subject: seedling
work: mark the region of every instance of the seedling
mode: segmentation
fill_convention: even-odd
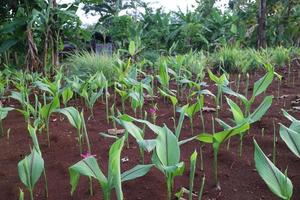
[[[211,134],[203,133],[197,136],[197,139],[202,142],[212,144],[214,152],[214,157],[213,170],[215,186],[219,189],[220,189],[220,186],[218,178],[218,170],[217,166],[218,160],[218,155],[219,149],[222,143],[229,139],[229,138],[244,132],[250,128],[249,123],[245,122],[243,122],[243,123],[220,132],[215,133]]]
[[[88,153],[91,154],[91,149],[88,134],[87,132],[83,114],[83,112],[79,113],[79,111],[73,107],[66,107],[68,108],[64,108],[55,110],[55,111],[64,115],[68,118],[69,122],[77,131],[78,139],[80,153],[81,155],[83,151],[82,146],[83,141],[82,141],[84,136],[85,138],[87,143],[88,149]]]
[[[8,113],[9,112],[13,110],[14,110],[14,108],[8,107],[2,107],[1,105],[0,110],[0,136],[3,136],[4,132],[3,127],[3,120],[7,117]]]
[[[70,179],[71,187],[72,196],[77,187],[79,181],[80,175],[91,177],[97,180],[102,188],[104,200],[109,200],[111,195],[111,190],[115,188],[116,195],[118,200],[124,200],[122,189],[122,182],[132,180],[145,175],[151,169],[153,165],[138,165],[131,169],[121,174],[120,159],[121,153],[124,143],[124,136],[115,142],[111,147],[109,153],[108,174],[107,178],[104,174],[101,169],[100,169],[96,159],[93,155],[89,155],[69,168]]]
[[[197,156],[198,155],[196,151],[193,151],[195,152],[191,155],[190,160],[190,170],[189,185],[189,200],[192,200],[193,191],[194,183],[195,172],[196,168]]]
[[[278,197],[281,199],[290,200],[292,196],[293,190],[293,186],[291,181],[287,176],[287,169],[284,174],[273,164],[263,152],[255,140],[254,141],[255,150],[254,155],[255,165],[258,172],[261,177],[267,185],[272,192]]]
[[[26,187],[29,191],[31,200],[34,200],[33,190],[35,185],[39,179],[44,170],[44,161],[42,157],[38,151],[34,148],[31,152],[31,154],[27,156],[22,160],[18,163],[18,170],[19,176],[22,182]]]
[[[217,86],[218,90],[216,100],[217,113],[221,105],[220,103],[222,103],[222,87],[228,86],[229,82],[227,79],[226,74],[224,74],[219,77],[218,77],[212,73],[210,69],[209,69],[207,70],[210,78]]]
[[[55,112],[56,109],[60,107],[59,97],[57,96],[55,96],[52,101],[48,104],[45,104],[45,105],[41,107],[40,114],[41,118],[45,124],[46,126],[46,130],[48,142],[48,146],[50,147],[50,133],[49,129],[50,117],[53,112]]]

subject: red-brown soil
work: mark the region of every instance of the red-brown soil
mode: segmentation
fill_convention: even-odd
[[[211,146],[206,144],[203,148],[204,171],[200,171],[200,165],[198,161],[197,165],[194,190],[198,193],[200,186],[201,178],[205,173],[206,179],[203,199],[242,200],[277,199],[270,191],[258,174],[255,169],[253,157],[253,138],[255,138],[267,156],[271,155],[273,146],[273,119],[275,120],[278,139],[277,146],[277,166],[282,170],[288,169],[288,174],[294,185],[294,192],[293,199],[300,199],[300,160],[292,154],[278,134],[278,122],[289,125],[289,121],[282,116],[281,107],[287,110],[291,109],[291,102],[299,92],[300,80],[297,71],[292,73],[291,79],[282,81],[280,95],[290,95],[284,99],[274,99],[272,107],[261,121],[251,126],[250,133],[245,136],[242,157],[238,157],[239,137],[232,139],[229,152],[226,148],[224,143],[219,154],[219,177],[221,184],[221,191],[217,191],[213,186],[212,167],[213,154]],[[49,200],[63,200],[72,199],[76,200],[93,199],[103,199],[100,186],[94,180],[94,196],[90,197],[88,190],[88,181],[86,177],[81,177],[79,186],[72,197],[70,193],[68,167],[81,160],[76,139],[76,132],[71,126],[66,119],[61,119],[63,116],[53,115],[50,126],[51,136],[51,148],[47,147],[46,135],[43,133],[38,135],[39,140],[42,151],[48,178]],[[11,128],[9,139],[5,136],[0,139],[0,199],[7,200],[18,200],[19,188],[23,188],[25,192],[25,199],[29,198],[28,193],[18,178],[17,164],[24,156],[30,153],[31,142],[23,116],[15,111],[8,114],[8,118],[3,121],[5,129]],[[166,200],[166,186],[164,177],[158,169],[153,168],[146,176],[123,184],[124,199],[133,200]],[[113,140],[99,135],[99,132],[105,132],[113,126],[106,123],[105,105],[100,101],[94,107],[95,118],[86,122],[92,146],[93,152],[96,156],[102,169],[107,172],[108,152]],[[199,152],[200,144],[197,140],[181,146],[181,159],[187,165],[183,176],[175,178],[174,193],[182,187],[188,188],[189,174],[189,162],[190,156],[195,149]],[[123,147],[122,158],[128,157],[129,161],[121,163],[122,171],[129,169],[140,162],[139,150],[136,143],[131,137],[130,148]],[[165,123],[168,127],[173,128],[172,114],[172,106],[161,98],[157,100],[159,110],[157,122],[161,124]],[[41,200],[45,199],[43,178],[42,176],[34,190],[35,199]],[[223,97],[223,106],[220,113],[220,118],[228,122],[232,116]],[[188,118],[186,118],[181,135],[181,139],[192,137]],[[211,119],[214,113],[205,113],[206,130],[211,130]],[[199,134],[202,130],[199,115],[194,119],[195,125],[194,132]],[[268,89],[266,94],[272,94],[277,98],[277,80]],[[251,86],[263,73],[251,74]],[[258,106],[264,95],[259,95],[253,108]],[[206,106],[213,107],[214,102],[207,97]],[[296,112],[289,112],[294,116],[300,120],[300,114]],[[146,137],[155,137],[151,131],[147,130]],[[150,101],[144,104],[147,110],[152,106]],[[80,101],[72,101],[70,105],[81,105]],[[210,83],[209,89],[216,93],[215,87]],[[265,128],[265,137],[261,136],[261,128]],[[127,108],[128,114],[133,114],[128,103]],[[146,155],[146,162],[150,162],[151,155]],[[116,103],[118,108],[122,108],[119,99]],[[235,79],[236,75],[231,75],[231,81]],[[241,81],[241,87],[244,88],[245,82]],[[217,130],[222,130],[219,126],[215,125]],[[280,70],[281,74],[285,74],[285,70]],[[293,76],[295,80],[294,86],[292,82]],[[14,102],[6,103],[7,105],[14,104]],[[109,101],[112,105],[113,98]],[[89,114],[86,109],[85,114]],[[206,77],[205,81],[209,82]]]

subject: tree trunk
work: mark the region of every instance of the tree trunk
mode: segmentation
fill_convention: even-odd
[[[258,22],[258,43],[257,41],[258,48],[266,48],[267,44],[266,39],[266,13],[266,0],[257,0],[259,1],[259,5]]]

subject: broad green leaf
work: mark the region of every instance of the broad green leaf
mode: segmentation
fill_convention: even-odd
[[[231,137],[237,135],[246,131],[250,128],[250,125],[247,123],[243,123],[231,128],[214,134],[213,137],[214,141],[215,141],[219,144],[220,144]]]
[[[300,158],[300,133],[288,128],[285,126],[281,124],[280,125],[280,135],[283,140],[287,145],[292,152],[299,158]]]
[[[66,107],[68,108],[64,108],[55,110],[55,112],[61,113],[61,114],[65,115],[68,119],[71,125],[75,128],[79,130],[81,127],[82,123],[80,114],[77,109],[76,109],[73,107]]]
[[[16,44],[17,44],[18,41],[14,39],[9,39],[11,40],[7,40],[3,42],[0,46],[0,54],[1,54],[8,50]]]
[[[199,134],[197,137],[197,141],[198,140],[205,143],[213,143],[213,135],[211,134],[201,133],[203,134]]]
[[[44,161],[39,152],[38,152],[34,149],[33,149],[30,155],[27,156],[22,160],[18,163],[18,170],[19,176],[22,182],[28,189],[32,190],[39,179],[41,175],[44,170]]]
[[[285,111],[286,110],[282,110],[285,117],[291,121],[292,121],[292,123],[289,128],[292,130],[293,130],[298,133],[300,133],[300,121],[296,119]]]
[[[222,86],[222,91],[225,93],[239,98],[243,103],[245,105],[249,104],[249,102],[247,98],[241,94],[240,94],[236,92],[235,92],[229,88],[225,86]]]
[[[60,107],[60,104],[58,96],[56,96],[50,103],[45,105],[42,107],[40,112],[43,119],[48,120],[52,112],[55,112],[53,111]]]
[[[177,125],[175,132],[176,137],[179,138],[180,136],[181,131],[183,122],[185,117],[185,109],[186,109],[188,105],[186,105],[182,107],[182,110],[181,110],[179,119]]]
[[[179,162],[180,158],[180,150],[177,138],[176,137],[165,125],[163,128],[163,131],[158,134],[156,145],[156,151],[157,155],[163,166],[173,166],[177,164]]]
[[[168,73],[168,69],[167,64],[165,61],[161,63],[159,69],[159,80],[163,87],[165,88],[169,88],[169,84],[170,78]]]
[[[15,109],[11,107],[0,107],[0,120],[2,120],[6,118],[8,114],[8,112],[12,111],[13,110]]]
[[[209,76],[210,79],[217,84],[219,82],[219,78],[213,74],[211,70],[209,69],[207,69]]]
[[[255,165],[258,172],[261,177],[268,186],[271,191],[277,196],[282,199],[284,199],[289,200],[292,196],[293,191],[293,187],[292,183],[289,178],[278,169],[268,158],[263,152],[255,140],[254,139],[255,150],[254,155]]]
[[[115,188],[117,199],[119,200],[123,199],[123,195],[121,181],[121,174],[120,159],[121,153],[124,143],[125,137],[123,137],[119,139],[111,146],[109,153],[108,175],[108,180],[109,188]]]
[[[69,87],[67,87],[67,88],[63,90],[62,95],[64,105],[65,104],[70,100],[71,100],[73,96],[73,92],[71,88]]]
[[[253,123],[260,120],[263,116],[268,110],[271,106],[272,104],[273,96],[267,96],[259,106],[259,107],[256,108],[254,112],[250,114],[249,119],[251,123]]]
[[[38,140],[36,134],[36,129],[34,128],[30,125],[28,125],[28,129],[30,136],[32,139],[35,150],[40,154],[41,154],[41,150],[40,149]]]
[[[148,140],[137,140],[137,142],[141,148],[148,152],[151,152],[156,146],[156,140],[152,139]]]
[[[255,96],[255,97],[264,92],[272,82],[273,80],[274,74],[273,72],[269,72],[257,81],[255,82],[253,92],[253,96]]]
[[[107,187],[108,183],[106,178],[105,176],[100,169],[97,162],[96,158],[92,156],[89,157],[84,159],[78,162],[69,168],[70,179],[71,189],[71,194],[73,194],[77,187],[79,180],[80,175],[89,176],[87,177],[92,177],[98,180],[101,185],[103,189]]]
[[[122,182],[129,181],[127,180],[132,180],[143,176],[147,174],[154,165],[153,164],[149,164],[147,165],[138,165],[131,169],[122,173],[121,178]]]
[[[234,119],[236,123],[237,124],[241,123],[244,119],[244,116],[242,111],[238,105],[230,99],[229,98],[225,98],[227,99],[227,102],[230,107],[233,114]]]

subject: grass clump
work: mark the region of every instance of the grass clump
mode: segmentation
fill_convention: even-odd
[[[66,66],[67,75],[72,77],[73,76],[77,76],[82,79],[85,79],[89,77],[94,74],[102,72],[103,74],[109,82],[111,82],[117,79],[120,71],[119,70],[116,64],[118,57],[115,55],[112,56],[104,54],[97,54],[93,52],[90,52],[85,51],[81,52],[78,52],[70,56],[67,61]]]

